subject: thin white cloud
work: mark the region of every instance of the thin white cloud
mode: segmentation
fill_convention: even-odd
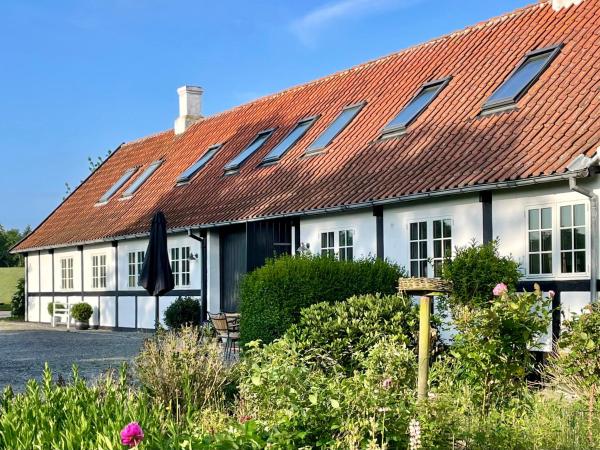
[[[336,22],[344,20],[353,19],[394,9],[410,7],[421,0],[339,0],[334,2],[325,4],[309,12],[303,16],[291,22],[290,29],[294,35],[304,43],[308,45],[314,44],[320,31]]]

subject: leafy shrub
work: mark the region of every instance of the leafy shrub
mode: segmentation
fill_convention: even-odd
[[[481,306],[492,300],[493,296],[492,292],[497,283],[503,282],[511,291],[515,289],[518,281],[521,276],[518,263],[509,257],[499,256],[497,241],[479,245],[474,242],[468,246],[456,249],[456,254],[453,259],[445,261],[442,270],[443,278],[452,282],[453,288],[451,299],[451,305],[464,305]]]
[[[506,292],[490,301],[486,307],[472,308],[466,306],[456,310],[454,316],[454,325],[458,332],[451,347],[453,376],[470,387],[484,411],[488,411],[492,404],[509,400],[512,396],[521,394],[526,386],[526,376],[534,369],[534,361],[531,351],[537,344],[537,339],[547,331],[550,321],[550,298],[543,298],[540,291],[529,293],[510,293]],[[446,372],[447,379],[450,378],[450,372]]]
[[[87,303],[78,303],[72,306],[70,312],[71,310],[71,316],[77,321],[81,322],[85,322],[89,320],[93,313],[93,308]]]
[[[219,345],[213,338],[207,338],[199,333],[199,328],[185,326],[179,330],[160,331],[153,337],[146,340],[140,353],[135,360],[135,371],[142,387],[154,400],[168,406],[174,411],[182,411],[188,408],[196,409],[214,405],[223,399],[223,388],[227,381],[229,372],[222,357]]]
[[[178,329],[186,325],[191,326],[200,326],[201,306],[199,300],[192,297],[179,297],[165,310],[164,317],[165,324],[170,328],[174,329]]]
[[[24,278],[19,278],[17,285],[16,290],[13,295],[11,301],[11,316],[16,317],[22,318],[25,314],[25,282]]]
[[[302,310],[299,322],[291,327],[281,338],[265,346],[255,342],[250,344],[239,368],[239,390],[240,400],[248,415],[254,418],[267,429],[277,429],[279,436],[285,436],[291,447],[325,447],[338,445],[342,448],[364,448],[385,438],[392,448],[405,448],[408,442],[406,432],[414,403],[417,359],[414,351],[418,324],[416,310],[409,299],[396,295],[366,295],[333,304],[321,303]]]
[[[342,302],[315,304],[301,311],[299,322],[291,327],[284,336],[287,343],[292,343],[301,352],[314,358],[322,368],[335,367],[350,374],[363,362],[374,346],[384,338],[390,338],[399,345],[412,349],[416,348],[418,333],[418,312],[410,298],[398,295],[389,295],[383,296],[376,294],[354,297]]]
[[[259,339],[267,343],[281,336],[291,325],[299,320],[301,309],[316,303],[341,301],[355,295],[380,293],[386,295],[396,293],[398,278],[404,275],[404,271],[398,266],[389,262],[373,259],[367,259],[355,261],[340,261],[333,258],[316,256],[284,256],[267,261],[266,265],[246,275],[242,281],[240,290],[241,304],[241,339],[243,344]]]

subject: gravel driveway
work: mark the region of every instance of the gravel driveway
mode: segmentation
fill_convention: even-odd
[[[45,362],[49,363],[55,377],[59,374],[66,378],[70,378],[72,364],[78,364],[80,375],[88,379],[93,379],[110,367],[119,367],[123,361],[130,361],[138,352],[144,339],[150,335],[146,333],[130,332],[113,332],[100,330],[88,331],[67,331],[63,328],[54,329],[50,327],[24,323],[7,322],[1,321],[0,326],[0,390],[9,383],[16,390],[21,391],[29,378],[40,379]]]

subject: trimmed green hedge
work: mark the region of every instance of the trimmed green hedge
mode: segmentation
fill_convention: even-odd
[[[300,310],[316,303],[342,301],[356,295],[380,293],[386,295],[397,293],[398,279],[406,274],[398,265],[372,258],[354,261],[340,261],[329,257],[313,256],[283,256],[276,259],[268,260],[266,265],[250,273],[243,279],[240,292],[241,302],[241,338],[242,344],[259,339],[266,344],[281,336],[285,331],[300,319]]]

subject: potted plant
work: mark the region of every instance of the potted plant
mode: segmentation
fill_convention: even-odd
[[[93,309],[89,304],[85,303],[77,303],[71,307],[71,315],[75,320],[75,324],[77,329],[81,330],[85,330],[89,329],[89,319],[93,313]]]

